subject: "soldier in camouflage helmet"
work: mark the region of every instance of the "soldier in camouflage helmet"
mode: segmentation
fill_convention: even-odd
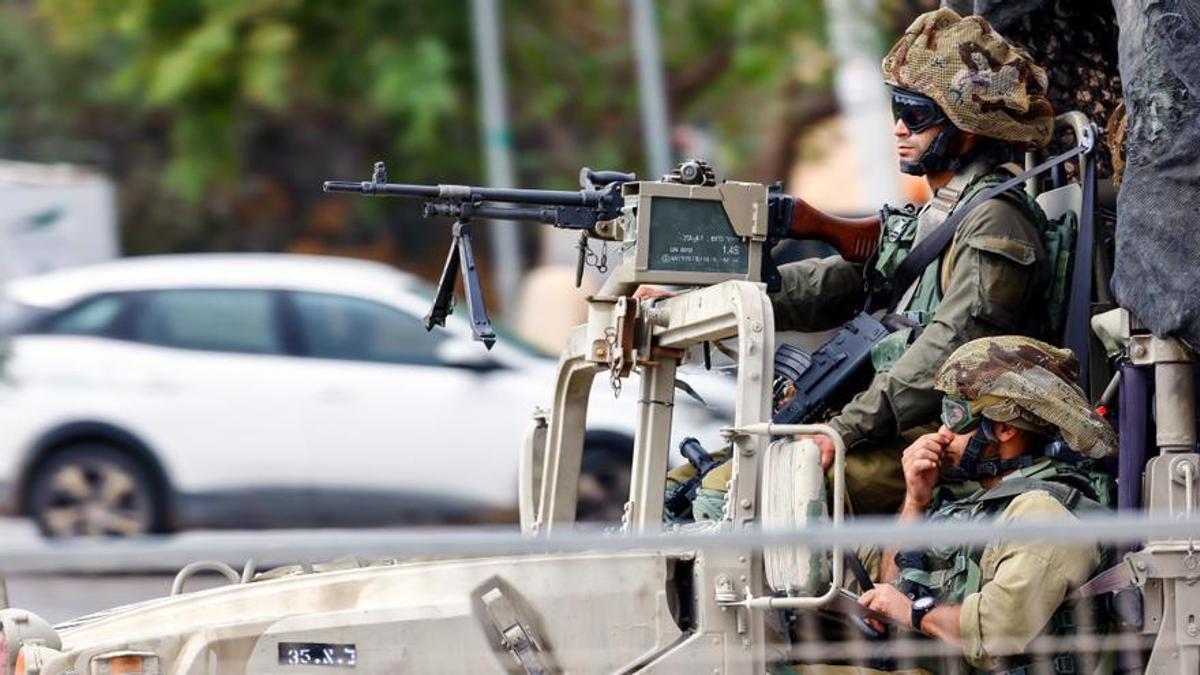
[[[908,289],[892,289],[891,280],[909,250],[976,195],[1021,171],[1013,162],[1022,150],[1047,144],[1053,128],[1053,110],[1046,99],[1046,73],[978,17],[963,18],[946,8],[919,16],[883,59],[883,77],[891,89],[895,138],[902,171],[925,176],[934,197],[925,207],[886,208],[879,253],[865,268],[835,257],[802,261],[782,266],[783,288],[772,297],[778,330],[815,330],[833,328],[864,304],[889,311],[890,325],[900,328],[873,349],[874,380],[829,421],[848,443],[847,484],[852,506],[859,513],[893,513],[905,491],[899,454],[910,439],[935,425],[940,397],[933,386],[933,374],[955,348],[976,337],[1009,333],[1048,336],[1053,330],[1033,307],[1044,306],[1053,269],[1041,240],[1047,219],[1035,202],[1018,188],[976,205],[960,223],[950,244]],[[824,452],[827,467],[832,461],[832,446],[826,439],[814,437]]]
[[[1091,409],[1075,381],[1079,366],[1073,354],[1031,338],[1008,336],[977,339],[957,349],[936,376],[936,388],[945,393],[940,431],[921,437],[902,454],[906,489],[900,519],[1030,521],[1072,521],[1080,511],[1105,508],[1108,477],[1090,466],[1090,458],[1106,457],[1115,451],[1115,435],[1107,423]],[[919,631],[960,646],[968,663],[980,669],[1013,668],[1032,665],[1024,654],[1032,638],[1073,624],[1056,616],[1069,591],[1085,582],[1101,562],[1096,546],[1074,546],[1047,541],[995,541],[979,552],[966,545],[884,553],[881,579],[895,585],[878,585],[862,595],[859,602]],[[941,476],[950,469],[979,481],[984,488],[964,499],[947,499],[936,489]],[[1082,655],[1062,654],[1051,657],[1055,672],[1070,659],[1082,659]],[[1093,672],[1087,664],[1075,662],[1069,672]]]
[[[974,207],[960,223],[950,244],[907,289],[891,288],[895,272],[912,247],[976,195],[1020,172],[1014,161],[1020,150],[1049,142],[1054,116],[1046,97],[1046,73],[978,17],[963,18],[947,8],[920,15],[883,61],[883,77],[891,88],[895,138],[901,170],[926,177],[934,197],[925,207],[885,208],[879,251],[865,267],[837,257],[805,260],[781,266],[782,288],[771,296],[778,330],[818,331],[838,327],[865,305],[888,312],[886,323],[898,329],[873,348],[874,379],[829,421],[847,443],[846,481],[851,508],[857,513],[894,513],[905,491],[899,455],[908,441],[935,426],[940,398],[933,385],[933,375],[954,349],[975,337],[1004,334],[1048,335],[1054,331],[1033,307],[1045,307],[1053,269],[1041,239],[1047,225],[1044,213],[1024,191],[1014,188]],[[697,518],[721,518],[730,469],[727,465],[708,473],[692,509]],[[826,468],[832,463],[833,445],[825,437],[811,437],[821,447]],[[683,482],[692,468],[688,464],[673,471],[668,489]],[[652,297],[663,293],[643,286],[637,297]]]

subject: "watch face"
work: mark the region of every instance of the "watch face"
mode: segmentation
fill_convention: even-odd
[[[935,601],[935,599],[931,596],[927,596],[918,599],[913,602],[913,609],[924,610],[932,607]]]

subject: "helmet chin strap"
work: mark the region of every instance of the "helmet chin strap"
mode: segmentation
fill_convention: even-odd
[[[978,432],[970,439],[958,464],[956,473],[964,478],[975,480],[994,477],[1009,471],[1027,467],[1033,464],[1033,457],[1026,453],[1014,458],[1002,459],[997,458],[984,460],[980,458],[988,446],[999,442],[994,431],[994,421],[984,418],[981,423]]]
[[[951,164],[954,158],[951,154],[950,147],[958,135],[958,129],[947,121],[942,128],[922,154],[915,160],[900,160],[900,168],[901,172],[911,175],[923,176],[935,172],[946,170]]]

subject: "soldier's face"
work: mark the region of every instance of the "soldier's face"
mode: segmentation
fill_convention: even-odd
[[[908,128],[902,119],[897,119],[893,129],[899,160],[911,162],[919,159],[945,125],[939,123],[914,133]]]
[[[953,433],[953,440],[944,447],[943,462],[943,467],[958,467],[967,446],[970,441],[979,430],[977,427],[966,433]]]

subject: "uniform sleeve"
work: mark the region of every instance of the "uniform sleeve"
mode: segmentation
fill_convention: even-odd
[[[977,592],[966,597],[963,603],[959,622],[964,657],[974,668],[989,669],[992,658],[1024,653],[1029,643],[1041,633],[1070,590],[1083,584],[1099,564],[1099,552],[1095,546],[1072,546],[1046,541],[994,542],[984,554],[984,578],[989,577],[989,567],[994,567],[994,576]],[[998,522],[1039,521],[1072,521],[1076,518],[1046,491],[1036,490],[1017,497],[1001,515]]]
[[[782,279],[781,289],[771,295],[777,330],[819,331],[836,327],[853,317],[863,306],[865,299],[864,282],[861,266],[848,262],[837,256],[820,259],[809,259],[783,265],[779,269]]]
[[[992,199],[977,207],[959,227],[948,262],[950,267],[943,297],[931,321],[890,370],[876,375],[868,389],[851,400],[831,422],[848,444],[885,439],[937,417],[941,396],[933,387],[933,376],[951,353],[961,345],[978,337],[1022,332],[1029,302],[1044,286],[1050,274],[1036,228],[1024,211],[1002,199]]]

